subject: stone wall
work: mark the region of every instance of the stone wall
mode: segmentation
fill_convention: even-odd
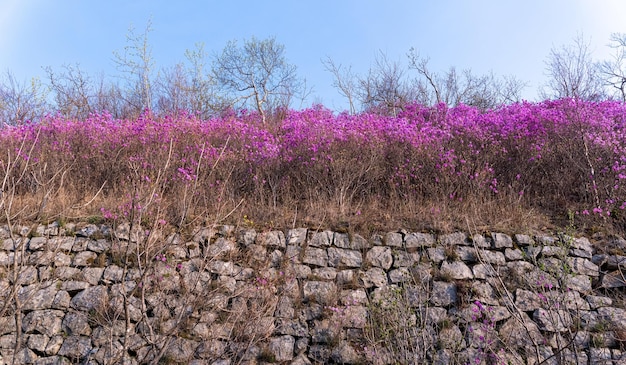
[[[344,364],[389,363],[480,363],[626,364],[626,319],[623,272],[626,257],[618,255],[626,248],[624,240],[575,238],[564,235],[448,234],[440,235],[399,231],[365,238],[357,234],[302,229],[260,232],[228,226],[198,229],[187,236],[133,230],[127,224],[113,228],[91,224],[52,226],[5,228],[0,231],[0,364],[127,364],[148,363],[181,364],[340,363]]]

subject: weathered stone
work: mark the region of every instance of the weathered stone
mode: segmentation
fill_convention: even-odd
[[[52,251],[56,251],[58,250],[67,252],[71,251],[72,248],[74,244],[75,238],[73,237],[68,237],[64,236],[66,237],[54,237],[49,239],[47,244],[49,249]]]
[[[280,318],[276,318],[276,328],[275,333],[281,335],[288,335],[292,336],[303,337],[308,336],[309,332],[309,329],[306,321],[302,319],[298,318],[294,319]]]
[[[599,317],[603,320],[607,321],[615,328],[623,330],[626,329],[626,310],[620,308],[608,307],[601,307],[597,309]]]
[[[314,232],[311,237],[309,241],[309,245],[315,247],[327,247],[331,245],[333,241],[333,237],[334,233],[331,231],[325,231],[321,232]]]
[[[427,255],[430,261],[434,263],[439,263],[445,260],[446,256],[444,248],[440,246],[436,247],[433,247],[427,248]]]
[[[346,341],[342,341],[338,346],[333,348],[331,352],[330,357],[336,364],[358,364],[362,362],[362,358],[352,346]]]
[[[51,337],[46,346],[44,352],[47,355],[56,355],[60,349],[63,343],[64,339],[63,335],[59,334]],[[65,364],[65,362],[62,363]]]
[[[288,245],[303,246],[306,241],[307,235],[307,231],[309,231],[305,228],[296,228],[288,230],[286,239]]]
[[[312,270],[311,275],[311,277],[315,278],[318,280],[325,280],[327,281],[336,279],[337,273],[336,269],[328,267],[319,267],[321,268],[316,268]]]
[[[534,292],[518,288],[515,293],[515,305],[522,311],[533,311],[537,309],[542,307],[547,299],[543,294],[541,296]]]
[[[170,342],[165,352],[165,356],[172,361],[176,363],[186,363],[190,361],[193,357],[195,350],[198,346],[198,342],[182,338],[176,338]]]
[[[506,259],[504,254],[500,252],[494,251],[484,250],[480,250],[478,251],[480,258],[480,260],[484,263],[492,264],[497,265],[505,265],[506,263]]]
[[[524,313],[520,313],[521,319],[516,317],[512,317],[503,324],[499,331],[500,339],[508,346],[515,349],[532,347],[538,344],[543,344],[543,337],[536,323],[535,323]]]
[[[293,336],[287,335],[282,336],[270,338],[269,345],[269,351],[273,356],[275,361],[289,361],[293,359],[293,356],[295,340]]]
[[[65,281],[61,283],[60,288],[62,290],[68,291],[70,293],[75,293],[91,287],[91,286],[88,282],[82,281],[72,280],[68,280],[70,281]]]
[[[54,260],[53,262],[55,267],[69,266],[71,264],[72,260],[71,256],[62,252],[57,252],[55,255]]]
[[[28,348],[42,353],[44,352],[48,343],[50,338],[48,336],[40,334],[30,334],[32,335],[28,335],[27,344]]]
[[[581,258],[576,257],[576,258],[567,257],[566,261],[569,266],[574,273],[596,277],[599,276],[599,267],[587,259]]]
[[[389,281],[394,284],[412,281],[413,277],[409,269],[405,267],[400,267],[402,268],[391,270],[389,271],[388,276],[389,277]]]
[[[519,249],[506,248],[505,251],[505,256],[506,260],[513,261],[519,260],[523,260],[524,256],[523,252]]]
[[[45,248],[47,243],[47,238],[45,237],[34,237],[29,240],[28,245],[28,249],[32,251],[41,250]]]
[[[110,265],[105,268],[102,279],[108,283],[112,283],[121,282],[123,278],[124,272],[123,268],[120,267],[116,265]]]
[[[462,245],[466,245],[470,244],[470,242],[467,238],[466,234],[462,232],[453,232],[455,233],[446,234],[439,236],[438,240],[440,244],[441,244],[445,246],[451,245],[449,246]]]
[[[597,254],[592,256],[592,262],[597,265],[602,267],[604,269],[609,270],[613,270],[622,269],[626,268],[626,256],[616,255]]]
[[[484,304],[493,305],[498,305],[499,303],[498,296],[496,292],[490,284],[480,281],[476,280],[471,282],[471,292],[473,295],[472,300],[477,300]]]
[[[97,254],[110,250],[112,245],[110,241],[103,239],[99,239],[95,240],[89,240],[87,244],[87,250],[97,253]]]
[[[209,245],[206,249],[206,255],[213,259],[228,259],[231,255],[235,253],[237,249],[235,242],[229,239],[222,237],[218,237],[215,242]]]
[[[326,249],[319,248],[313,247],[308,247],[304,250],[304,254],[302,258],[302,262],[306,264],[310,264],[323,267],[328,265],[328,255]]]
[[[592,292],[592,281],[590,277],[586,275],[576,275],[574,276],[565,277],[564,280],[565,285],[564,286],[572,290],[574,290],[580,293],[587,294]]]
[[[95,286],[84,289],[73,297],[70,304],[72,308],[79,310],[88,312],[93,309],[99,309],[103,307],[108,301],[108,294],[106,286]]]
[[[540,308],[533,311],[533,319],[538,325],[540,329],[545,331],[552,332],[562,332],[567,330],[573,324],[573,320],[571,315],[568,311],[564,310],[549,310]]]
[[[402,250],[393,250],[392,253],[393,259],[393,263],[392,267],[395,268],[405,267],[409,267],[420,261],[420,256],[418,252],[409,252]]]
[[[362,272],[360,279],[363,284],[364,288],[378,287],[382,287],[388,285],[388,279],[387,275],[383,269],[374,267],[370,269],[365,272]]]
[[[492,233],[493,243],[493,247],[497,249],[502,248],[512,248],[513,246],[513,242],[512,238],[508,235],[503,233]]]
[[[436,244],[436,240],[432,234],[420,233],[408,233],[404,238],[404,243],[406,248],[409,249],[413,248],[430,247],[434,246]]]
[[[86,268],[81,271],[82,277],[83,280],[94,286],[98,284],[103,275],[104,269],[105,268]]]
[[[386,246],[392,247],[401,248],[403,244],[403,240],[402,235],[401,233],[393,232],[389,232],[385,234],[384,238],[384,242]]]
[[[64,312],[57,310],[36,310],[25,315],[22,321],[22,329],[24,333],[31,333],[38,332],[50,337],[61,332],[62,324],[62,319],[64,316]]]
[[[434,281],[430,300],[433,305],[445,307],[450,305],[456,303],[457,299],[457,289],[455,283],[451,283],[438,281]]]
[[[256,243],[265,246],[273,248],[286,248],[286,241],[284,233],[281,231],[270,231],[268,232],[264,232],[257,234]]]
[[[450,262],[444,261],[441,266],[440,271],[441,271],[441,275],[453,279],[457,280],[472,279],[474,276],[472,272],[468,266],[464,262],[460,261],[456,261]]]
[[[316,302],[322,305],[329,305],[333,304],[336,299],[337,293],[337,288],[335,282],[315,281],[306,281],[303,286],[303,295],[307,300]]]
[[[493,268],[493,266],[486,264],[477,264],[472,267],[472,271],[474,275],[475,278],[480,279],[484,279],[482,280],[492,277],[497,277],[498,275],[497,271]]]
[[[600,307],[608,307],[612,305],[612,299],[606,297],[593,295],[587,295],[585,298],[589,304],[591,310],[592,309],[596,309]]]
[[[442,348],[446,349],[457,350],[466,347],[466,342],[461,331],[457,325],[453,325],[451,326],[442,328],[439,333],[439,344]]]
[[[61,282],[53,281],[49,281],[44,283],[31,285],[26,287],[21,287],[18,291],[18,296],[22,305],[22,310],[42,310],[51,308],[55,296],[58,291],[57,286]]]
[[[65,316],[62,322],[62,329],[66,334],[71,335],[79,335],[90,336],[92,331],[86,314],[79,312],[68,312]]]
[[[624,274],[618,270],[616,271],[610,272],[604,275],[601,280],[601,287],[609,289],[612,288],[617,288],[626,287],[626,282],[624,278]]]
[[[327,249],[328,259],[328,265],[332,267],[346,268],[356,268],[361,267],[362,263],[362,255],[360,251],[343,249],[331,247]]]
[[[15,317],[3,316],[5,317],[0,317],[0,335],[2,335],[15,332],[16,330]]]
[[[391,248],[387,247],[380,246],[376,246],[367,251],[365,260],[367,264],[387,270],[392,266],[393,260]]]
[[[470,238],[473,245],[474,246],[480,248],[490,248],[491,246],[491,241],[486,238],[482,234],[478,233],[477,233],[471,236]]]
[[[346,249],[352,249],[352,247],[349,234],[345,233],[341,233],[335,232],[333,238],[333,245],[336,247]]]
[[[57,355],[65,356],[74,359],[82,359],[86,357],[92,350],[91,341],[89,337],[81,336],[69,336],[64,340],[63,344],[59,350]]]

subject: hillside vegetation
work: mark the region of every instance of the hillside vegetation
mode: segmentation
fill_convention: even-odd
[[[106,114],[93,114],[82,121],[50,116],[40,122],[7,127],[0,130],[0,157],[3,221],[49,221],[60,220],[126,221],[135,219],[180,227],[208,222],[251,225],[260,228],[287,228],[301,226],[357,229],[363,233],[400,227],[417,230],[494,229],[519,232],[568,225],[593,232],[599,230],[621,233],[626,229],[626,105],[618,102],[586,102],[574,98],[536,103],[517,103],[486,111],[462,105],[456,107],[408,105],[395,117],[364,113],[354,115],[333,113],[321,106],[299,111],[287,111],[281,121],[264,123],[258,113],[240,112],[204,121],[192,115],[161,117],[146,113],[133,120],[117,120]]]

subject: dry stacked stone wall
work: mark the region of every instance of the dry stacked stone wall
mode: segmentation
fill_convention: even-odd
[[[116,227],[90,224],[2,228],[0,232],[0,364],[223,364],[397,364],[446,363],[473,364],[626,364],[626,316],[624,294],[625,240],[616,237],[590,239],[565,235],[483,234],[438,234],[400,231],[363,237],[358,234],[300,229],[261,232],[227,226],[200,228],[186,235],[134,230],[127,223]]]

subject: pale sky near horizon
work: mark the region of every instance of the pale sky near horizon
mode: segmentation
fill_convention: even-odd
[[[379,52],[385,53],[390,60],[406,64],[406,53],[414,46],[422,56],[428,56],[433,71],[444,71],[451,66],[479,73],[493,72],[498,75],[513,75],[529,83],[523,97],[536,101],[538,87],[545,81],[545,61],[551,48],[571,43],[578,33],[590,42],[594,59],[607,59],[611,51],[607,46],[611,32],[626,32],[626,0],[392,0],[382,1],[360,0],[322,0],[214,1],[110,0],[106,1],[68,0],[0,0],[0,72],[11,71],[21,82],[36,76],[46,80],[42,67],[48,66],[58,70],[63,64],[77,64],[90,75],[105,74],[111,77],[118,74],[113,61],[113,51],[122,51],[131,25],[140,33],[151,18],[153,31],[148,35],[157,69],[183,62],[185,50],[202,41],[208,53],[220,52],[229,40],[273,37],[285,46],[287,59],[298,67],[298,72],[314,90],[307,103],[320,102],[332,109],[343,109],[348,105],[332,87],[332,79],[320,60],[329,56],[337,63],[351,66],[355,72],[365,74]]]

